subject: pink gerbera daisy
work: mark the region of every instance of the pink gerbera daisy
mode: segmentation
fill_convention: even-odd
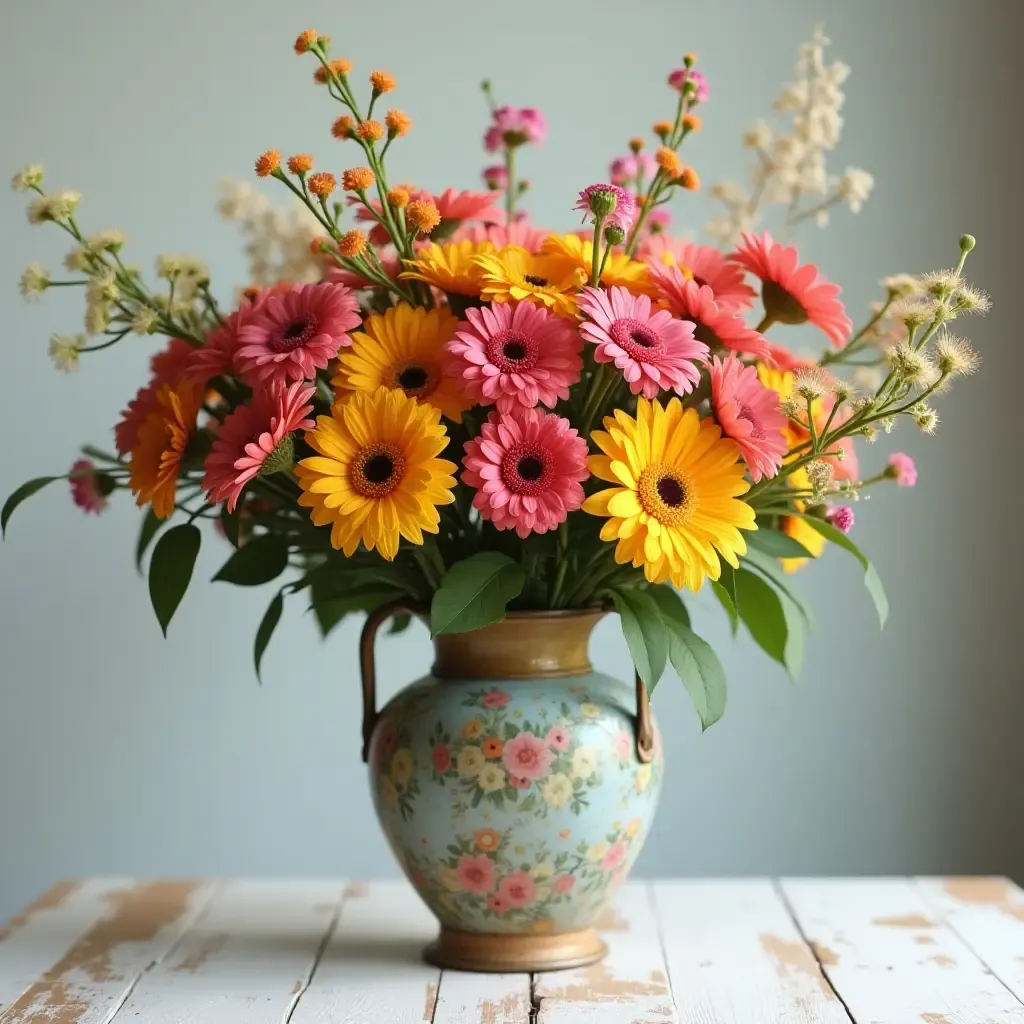
[[[517,404],[531,408],[539,403],[553,409],[559,399],[568,399],[570,387],[579,380],[582,367],[580,339],[571,322],[552,314],[548,309],[522,301],[514,307],[506,303],[466,310],[467,323],[465,329],[458,331],[446,346],[452,357],[448,367],[449,374],[457,378],[461,391],[475,402],[485,405],[496,403],[500,411]]]
[[[182,339],[174,338],[169,340],[166,347],[152,356],[151,363],[151,368],[154,380],[163,383],[177,382],[184,375],[193,354],[197,347],[190,342]]]
[[[579,197],[573,209],[584,211],[584,222],[590,215],[603,217],[605,225],[618,227],[624,233],[629,231],[637,215],[637,207],[634,195],[617,185],[600,183],[588,186],[579,193]]]
[[[657,285],[660,303],[675,315],[693,323],[695,337],[712,349],[723,347],[739,352],[749,353],[759,359],[768,358],[768,346],[763,336],[748,325],[735,311],[735,307],[718,305],[712,288],[686,279],[677,266],[651,269],[650,277]]]
[[[421,191],[411,198],[432,201],[437,208],[442,220],[479,221],[490,223],[504,224],[506,220],[505,212],[493,204],[501,195],[500,191],[479,192],[469,191],[457,191],[453,188],[448,188],[442,193],[436,195],[426,191]]]
[[[732,355],[725,359],[713,358],[710,369],[712,411],[723,433],[737,443],[754,482],[777,475],[788,449],[785,433],[787,418],[781,410],[778,393],[760,384],[755,367],[745,365]]]
[[[220,326],[206,335],[203,347],[192,348],[187,369],[188,376],[205,384],[213,377],[238,373],[236,358],[239,346],[241,328],[270,294],[283,294],[287,289],[276,286],[249,297],[243,298],[238,309],[225,318]]]
[[[325,368],[341,347],[352,344],[348,332],[360,323],[357,302],[345,285],[325,283],[299,286],[285,293],[268,295],[240,328],[236,363],[247,382],[254,385],[267,381],[287,382],[312,378],[318,369]]]
[[[789,324],[802,324],[809,321],[822,330],[836,347],[842,347],[848,339],[853,324],[839,299],[841,288],[820,276],[816,267],[810,264],[800,265],[797,249],[775,242],[767,231],[760,237],[748,232],[743,232],[743,245],[731,256],[732,260],[762,279],[762,298],[769,320]]]
[[[535,227],[526,220],[518,220],[509,225],[477,224],[461,226],[452,237],[453,243],[465,240],[476,242],[490,241],[498,251],[511,246],[521,247],[533,254],[540,253],[543,242],[552,232],[548,229]]]
[[[527,143],[542,144],[546,136],[548,126],[545,118],[537,108],[528,107],[518,108],[506,105],[495,110],[491,126],[487,130],[484,137],[484,146],[491,153],[506,147],[512,148]]]
[[[587,443],[570,424],[568,420],[535,408],[531,409],[516,404],[506,412],[493,412],[482,426],[479,435],[465,444],[463,482],[478,490],[472,502],[484,519],[491,520],[499,530],[514,529],[520,538],[554,529],[567,518],[567,514],[580,508],[585,497],[581,484],[590,476],[587,467]]]
[[[295,431],[312,429],[315,424],[308,414],[314,409],[310,401],[317,388],[296,381],[288,387],[273,385],[256,393],[251,403],[237,408],[225,418],[218,431],[210,455],[206,458],[203,485],[214,502],[227,501],[228,513],[234,511],[244,487],[257,475],[271,473],[292,463],[294,454],[294,441],[292,435]]]
[[[654,234],[645,240],[638,249],[637,258],[647,263],[683,267],[690,272],[695,283],[710,287],[719,306],[732,306],[738,310],[750,308],[756,296],[756,291],[745,280],[743,271],[716,247],[688,242],[662,234]]]
[[[707,345],[694,337],[694,324],[674,318],[668,310],[652,311],[648,296],[634,296],[626,288],[617,286],[607,290],[586,287],[578,300],[579,310],[588,317],[579,327],[582,336],[596,345],[594,357],[597,362],[612,362],[621,370],[633,394],[640,394],[649,399],[655,398],[661,389],[673,390],[680,394],[689,393],[700,379],[700,372],[694,361],[705,360],[709,353]]]
[[[95,463],[83,458],[72,463],[69,479],[70,489],[74,504],[87,513],[100,514],[108,507],[108,500],[101,486],[101,479],[96,473]],[[109,480],[109,476],[103,479]]]

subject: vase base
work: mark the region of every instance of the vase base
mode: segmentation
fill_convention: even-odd
[[[593,928],[547,935],[485,934],[460,931],[442,926],[438,939],[424,949],[424,959],[433,966],[452,969],[483,972],[529,972],[552,971],[584,966],[597,962],[607,954],[607,947]]]

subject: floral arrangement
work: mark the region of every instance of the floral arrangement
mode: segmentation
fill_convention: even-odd
[[[721,248],[671,236],[668,203],[701,187],[698,172],[681,155],[700,131],[711,89],[690,53],[668,77],[669,114],[610,164],[609,182],[585,185],[572,205],[584,224],[565,234],[536,226],[521,207],[529,188],[519,161],[544,142],[549,126],[539,109],[498,105],[484,82],[491,115],[482,143],[495,162],[482,172],[487,191],[429,191],[391,180],[391,161],[407,146],[413,122],[401,109],[379,110],[397,85],[390,73],[374,70],[367,99],[348,59],[331,56],[330,39],[311,30],[297,37],[295,51],[315,62],[314,82],[341,108],[330,133],[353,157],[341,175],[318,169],[311,155],[266,151],[255,161],[255,174],[288,188],[298,205],[282,214],[247,187],[224,196],[221,208],[245,230],[254,281],[229,310],[217,304],[205,265],[185,255],[158,258],[156,291],[125,258],[121,232],[82,233],[77,191],[46,192],[42,168],[26,167],[12,184],[30,195],[29,221],[54,225],[73,239],[62,280],[33,263],[21,279],[26,297],[69,285],[85,289],[85,333],[51,338],[50,353],[59,370],[72,371],[86,355],[151,335],[164,339],[146,380],[114,426],[113,453],[87,447],[66,475],[33,479],[11,494],[0,517],[4,529],[18,504],[53,480],[68,479],[75,505],[99,514],[114,491],[129,490],[145,512],[136,551],[140,566],[149,546],[148,591],[164,632],[188,586],[207,520],[234,549],[215,579],[248,586],[284,579],[256,632],[256,670],[289,596],[310,604],[325,635],[346,616],[398,601],[423,610],[433,633],[468,631],[501,619],[508,610],[615,606],[637,671],[652,690],[670,662],[690,692],[705,728],[725,709],[725,679],[713,649],[693,632],[680,590],[697,592],[707,579],[732,622],[795,674],[811,615],[789,576],[833,543],[858,559],[883,624],[888,608],[879,576],[851,538],[856,501],[878,482],[914,486],[914,462],[900,452],[865,474],[857,448],[906,420],[931,435],[939,422],[931,401],[979,362],[971,346],[948,331],[956,317],[985,311],[989,301],[963,277],[974,239],[965,234],[953,269],[885,278],[882,299],[856,330],[833,283],[760,225],[766,206],[784,208],[783,230],[802,222],[822,224],[839,203],[859,210],[873,183],[864,170],[830,176],[825,159],[839,137],[845,65],[825,63],[822,35],[801,49],[796,78],[775,105],[787,124],[757,123],[743,137],[756,162],[748,185],[713,185],[724,211],[708,228]],[[819,357],[797,354],[769,335],[775,325],[801,325],[825,346]]]

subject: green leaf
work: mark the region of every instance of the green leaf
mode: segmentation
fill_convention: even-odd
[[[754,548],[774,558],[803,558],[812,557],[805,547],[783,532],[769,528],[762,527],[755,531],[744,532],[743,536],[747,542],[749,548]]]
[[[144,515],[136,545],[135,560],[137,569],[141,576],[143,571],[142,564],[144,555],[157,533],[168,522],[157,517],[150,506]]]
[[[659,612],[666,623],[670,621],[678,621],[689,628],[690,624],[690,617],[680,595],[669,584],[651,585],[646,592],[653,597],[658,607]]]
[[[717,722],[724,713],[727,695],[727,686],[724,671],[712,647],[679,620],[667,623],[669,638],[669,657],[673,668],[689,694],[700,719],[702,732]]]
[[[343,597],[320,598],[314,583],[311,607],[316,617],[324,638],[349,614],[360,612],[367,612],[398,599],[403,596],[402,592],[385,584],[368,584],[361,587],[354,587]]]
[[[889,603],[881,579],[873,565],[848,536],[826,521],[815,516],[804,516],[805,521],[827,540],[846,550],[860,562],[865,571],[864,583],[873,601],[880,620],[880,624],[884,629],[889,613]]]
[[[775,558],[767,555],[757,550],[749,550],[741,559],[741,566],[748,568],[752,567],[768,580],[798,609],[805,619],[808,627],[814,629],[813,613],[810,607],[798,592],[792,586],[789,579]],[[742,607],[740,611],[742,618]]]
[[[227,539],[233,548],[238,549],[240,545],[240,535],[241,519],[240,512],[230,513],[227,510],[227,502],[222,505],[219,518],[222,528]]]
[[[242,586],[255,586],[269,582],[277,577],[288,567],[288,545],[277,536],[267,534],[251,539],[235,551],[213,578],[213,581],[223,581]]]
[[[260,673],[261,663],[265,651],[282,615],[284,601],[283,594],[280,590],[271,601],[257,629],[254,644],[254,661],[257,678],[262,683]]]
[[[737,635],[739,624],[739,601],[736,578],[737,570],[723,560],[721,564],[721,573],[719,581],[712,581],[712,589],[726,613],[730,621],[731,631],[733,636]]]
[[[49,484],[65,477],[59,476],[45,476],[30,480],[19,487],[9,496],[0,512],[0,536],[5,536],[7,524],[16,508],[24,501]]]
[[[388,635],[398,635],[402,633],[409,627],[412,618],[409,613],[399,613],[394,616],[388,631]]]
[[[781,664],[785,665],[785,652],[788,635],[788,624],[780,595],[761,577],[749,571],[741,570],[737,575],[740,602],[739,615],[754,640],[768,655]]]
[[[520,565],[507,556],[495,551],[483,551],[456,563],[449,568],[432,600],[430,621],[431,635],[468,632],[504,619],[508,602],[520,594],[526,581],[525,573]]]
[[[182,524],[169,530],[160,537],[154,549],[149,568],[149,591],[153,607],[165,637],[170,622],[188,587],[201,543],[201,533],[194,524]]]
[[[610,592],[619,615],[621,628],[637,672],[652,695],[664,671],[668,655],[668,633],[657,601],[647,589],[610,588]]]

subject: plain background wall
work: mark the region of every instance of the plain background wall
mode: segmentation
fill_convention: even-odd
[[[793,0],[706,3],[519,0],[511,6],[471,2],[272,3],[262,0],[150,2],[42,0],[5,4],[0,15],[0,150],[5,174],[38,159],[52,184],[82,189],[81,222],[90,230],[119,225],[131,235],[130,258],[149,269],[157,251],[196,251],[210,260],[222,298],[245,280],[236,231],[214,217],[214,184],[225,173],[244,179],[260,150],[311,151],[335,171],[353,162],[328,135],[337,110],[310,82],[313,63],[291,55],[292,38],[310,24],[335,37],[335,52],[357,60],[356,77],[385,66],[401,83],[395,101],[416,119],[414,133],[393,150],[392,174],[431,187],[477,187],[486,110],[476,84],[489,75],[502,101],[542,106],[552,123],[548,145],[523,157],[537,221],[569,228],[577,189],[604,176],[607,160],[671,106],[663,78],[684,50],[698,50],[713,93],[690,156],[706,181],[741,175],[740,131],[766,109],[815,22],[824,21],[836,55],[851,64],[844,141],[833,162],[870,168],[879,187],[859,218],[840,211],[828,231],[805,236],[805,254],[843,285],[854,320],[861,320],[882,275],[951,264],[962,231],[978,235],[970,276],[992,292],[997,308],[987,320],[962,323],[985,356],[984,372],[941,404],[944,424],[934,440],[906,428],[861,455],[866,467],[895,447],[914,453],[922,476],[916,491],[884,490],[857,508],[857,538],[881,567],[895,610],[882,635],[853,563],[835,551],[798,580],[821,610],[802,683],[794,687],[747,642],[733,644],[709,594],[691,602],[699,630],[718,645],[732,685],[726,719],[702,737],[681,685],[666,678],[655,698],[671,758],[659,818],[637,869],[640,874],[934,872],[1024,872],[1023,695],[1017,654],[1020,604],[1017,390],[1024,366],[1012,318],[1019,295],[1019,5],[993,2]],[[397,872],[377,828],[358,756],[359,718],[353,620],[321,647],[309,616],[293,602],[265,660],[265,686],[257,687],[250,664],[253,631],[271,594],[207,584],[227,549],[210,536],[193,587],[164,642],[131,559],[139,513],[124,499],[99,520],[80,516],[59,484],[19,509],[0,553],[0,919],[58,877],[119,872],[147,875],[377,875]],[[118,411],[140,383],[152,344],[134,339],[67,378],[49,368],[47,335],[78,330],[81,296],[52,293],[34,307],[18,300],[16,278],[30,259],[57,268],[66,247],[55,229],[27,226],[21,196],[0,196],[0,314],[4,384],[0,410],[0,491],[69,465],[80,441],[107,443]],[[417,676],[429,657],[424,630],[387,642],[384,690]],[[614,621],[602,625],[592,653],[598,666],[626,678],[631,669]],[[702,224],[711,207],[704,195],[676,204],[676,223]]]

